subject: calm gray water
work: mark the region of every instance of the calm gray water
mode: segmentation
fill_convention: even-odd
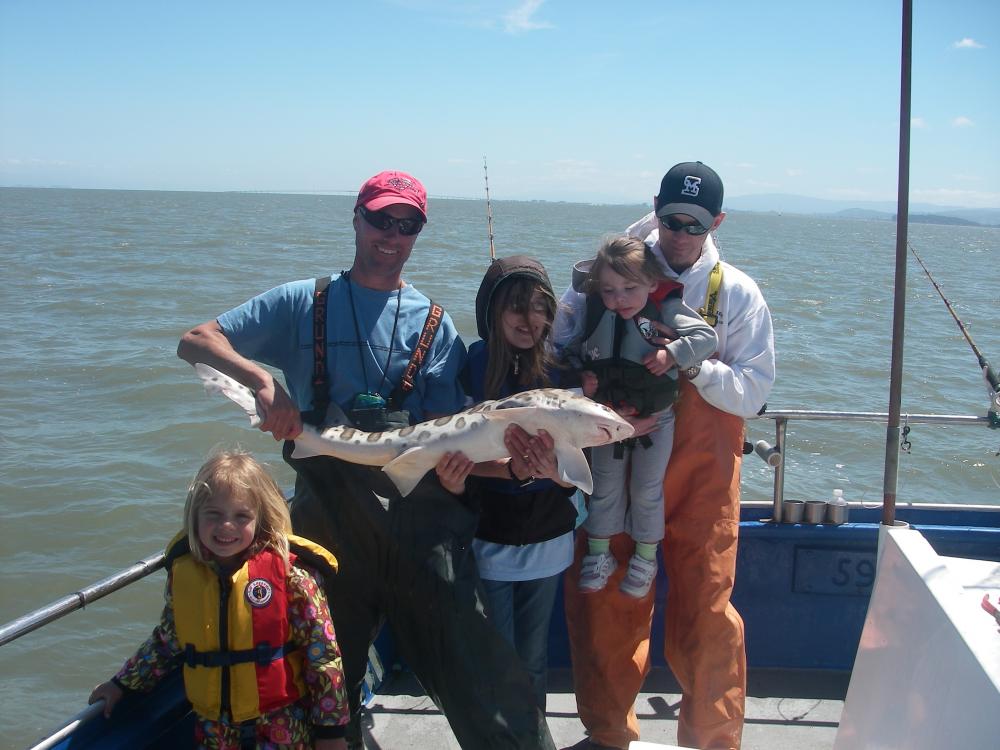
[[[272,439],[250,430],[235,406],[204,394],[191,369],[173,354],[183,331],[279,282],[342,270],[353,260],[352,197],[335,196],[0,189],[0,240],[6,291],[0,297],[3,355],[0,359],[0,591],[0,621],[5,622],[157,551],[179,526],[185,486],[212,446],[241,444],[268,460],[286,487],[291,478]],[[774,314],[779,376],[769,403],[772,408],[887,411],[895,224],[764,214],[731,214],[719,233],[724,257],[758,280]],[[110,675],[150,630],[158,616],[163,578],[159,575],[0,651],[0,745],[21,748],[84,703],[92,685]],[[920,267],[910,263],[903,412],[985,414],[985,389],[972,352]],[[431,221],[418,241],[405,278],[447,308],[467,341],[475,339],[474,295],[489,258],[484,201],[431,200]],[[914,451],[900,460],[899,501],[1000,503],[1000,433],[978,428],[916,426],[911,436]],[[913,225],[910,238],[987,357],[1000,366],[1000,331],[997,326],[1000,229]],[[603,234],[620,230],[647,210],[641,206],[495,202],[493,209],[497,254],[528,252],[544,261],[558,290],[565,288],[573,261],[591,256]],[[885,429],[881,425],[790,424],[787,496],[822,499],[841,486],[849,500],[881,501]],[[769,500],[772,474],[755,458],[745,464],[744,497]],[[750,439],[773,439],[772,421],[751,423]]]

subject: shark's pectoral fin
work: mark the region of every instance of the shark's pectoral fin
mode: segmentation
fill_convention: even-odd
[[[296,439],[291,455],[292,459],[301,459],[310,458],[319,455],[314,451],[304,446]]]
[[[218,393],[223,395],[241,407],[248,416],[252,427],[260,426],[262,420],[258,412],[255,396],[249,388],[227,375],[203,363],[195,363],[194,367],[206,391],[211,394]]]
[[[560,479],[577,487],[586,494],[591,494],[593,490],[593,480],[590,467],[583,452],[580,448],[556,441],[555,451]]]
[[[402,496],[407,496],[416,486],[424,476],[437,462],[432,453],[421,446],[415,446],[405,451],[383,466],[383,470],[396,486]]]

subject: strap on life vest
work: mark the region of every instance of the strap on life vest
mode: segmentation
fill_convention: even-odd
[[[203,667],[226,667],[244,663],[254,663],[260,666],[264,666],[283,657],[287,653],[294,649],[294,644],[289,643],[274,647],[267,642],[263,642],[250,649],[218,651],[197,651],[193,644],[186,644],[183,653],[180,658],[182,663],[190,668]]]
[[[715,327],[718,320],[718,298],[723,276],[723,271],[721,265],[721,261],[717,261],[710,274],[706,294],[705,304],[697,310],[700,316],[701,315],[708,325]]]

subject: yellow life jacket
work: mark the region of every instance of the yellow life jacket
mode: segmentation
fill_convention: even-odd
[[[199,715],[212,720],[227,714],[234,723],[247,721],[299,700],[305,693],[302,650],[291,644],[288,617],[287,575],[282,557],[267,549],[249,558],[238,570],[227,576],[198,561],[190,554],[187,536],[181,532],[166,548],[177,637],[183,651],[181,657],[186,695]],[[331,553],[305,538],[289,535],[289,564],[304,564],[325,574],[336,574],[337,562]]]

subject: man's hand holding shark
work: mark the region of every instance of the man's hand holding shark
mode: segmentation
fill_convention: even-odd
[[[300,411],[284,388],[269,371],[255,362],[242,356],[235,351],[216,321],[210,321],[194,328],[183,337],[178,348],[178,356],[192,364],[201,363],[231,377],[234,381],[250,390],[255,398],[257,419],[251,419],[252,424],[264,432],[271,433],[276,441],[293,440],[301,433],[303,424]]]

